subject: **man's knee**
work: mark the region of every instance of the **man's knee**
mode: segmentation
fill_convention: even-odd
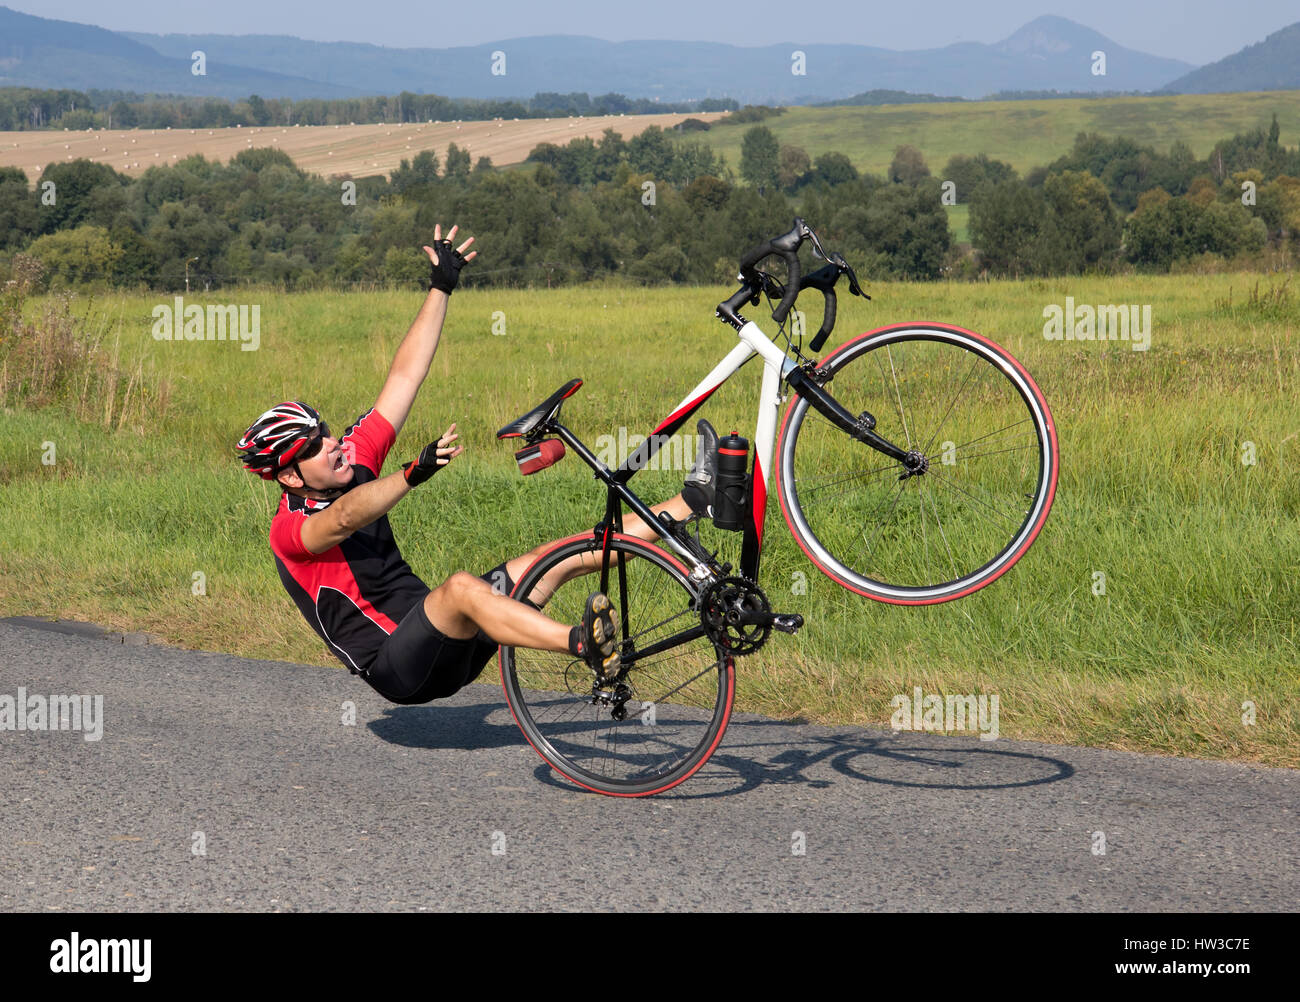
[[[475,588],[491,590],[482,580],[464,572],[456,572],[428,594],[423,601],[426,616],[433,627],[444,635],[457,639],[466,639],[478,632],[472,610]]]
[[[485,588],[491,588],[481,579],[463,571],[456,571],[441,584],[430,592],[426,599],[426,609],[433,607],[448,607],[458,610],[465,610],[473,596]]]

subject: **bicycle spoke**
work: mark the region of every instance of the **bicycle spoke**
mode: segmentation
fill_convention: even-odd
[[[956,403],[960,397],[979,363],[980,359],[976,356],[972,361],[971,367],[966,376],[951,400],[947,409],[921,452],[928,453],[933,441],[938,435]]]
[[[923,484],[922,491],[929,497],[931,509],[934,513],[936,524],[948,555],[950,567],[955,580],[959,575],[955,558],[943,527],[942,521],[934,501],[933,492],[926,489]]]
[[[929,576],[930,565],[929,560],[928,533],[926,532],[923,490],[923,485],[922,489],[917,491],[920,513],[920,523],[922,531],[923,544],[927,576]]]
[[[972,459],[1015,452],[1020,452],[1032,450],[1037,451],[1037,444],[1027,444],[1023,445],[984,453],[977,453],[973,455],[965,454],[961,457],[964,463]]]
[[[717,662],[715,661],[693,676],[651,701],[657,703],[665,701],[679,691],[710,672],[717,670]]]
[[[969,440],[955,446],[954,449],[960,449],[982,440],[1001,433],[1019,425],[1033,421],[1028,416],[1004,427]]]
[[[815,489],[810,493],[823,496],[816,497],[812,500],[820,501],[842,496],[855,490],[853,485],[831,494],[823,495],[823,492],[831,487],[838,486],[842,483],[847,483],[852,480],[862,478],[848,477],[834,484],[829,484]],[[897,465],[873,472],[871,476],[875,476],[882,472],[891,473],[898,469]],[[803,491],[799,491],[801,498],[806,496]]]
[[[841,477],[846,480],[858,476],[867,476],[899,469],[899,464],[892,461],[889,465],[878,467],[872,470],[851,473],[846,475],[839,472],[810,476],[799,477],[798,482],[802,483],[830,477]],[[828,484],[827,486],[836,486],[836,484]]]
[[[885,375],[884,364],[878,355],[876,359],[881,378],[887,388],[892,385],[894,392],[894,397],[899,416],[907,442],[908,448],[911,449],[911,438],[898,387],[897,376],[894,364],[891,346],[885,346],[885,352],[889,358],[890,375]]]
[[[874,557],[874,544],[881,534],[885,526],[885,521],[882,520],[874,538],[868,541],[864,535],[864,541],[867,542],[869,556]],[[894,499],[889,511],[886,515],[886,521],[892,513],[902,495],[902,482],[900,482],[897,489],[894,494]]]
[[[977,497],[954,482],[930,470],[937,479],[970,498],[978,504],[1003,517],[1009,519],[1014,523],[1023,520],[1024,513],[1011,509],[1015,516],[1009,515]]]

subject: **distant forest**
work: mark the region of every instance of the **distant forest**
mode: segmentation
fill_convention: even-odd
[[[707,99],[696,102],[665,103],[613,93],[591,97],[585,93],[539,93],[527,100],[452,99],[438,95],[403,92],[394,96],[335,99],[263,99],[256,94],[235,103],[221,98],[198,98],[173,95],[143,95],[118,91],[44,90],[12,87],[0,89],[0,131],[107,128],[206,128],[244,126],[361,124],[631,114],[715,112],[736,110],[740,105],[732,99]]]

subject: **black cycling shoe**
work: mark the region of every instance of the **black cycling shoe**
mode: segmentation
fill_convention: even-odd
[[[602,592],[595,592],[588,597],[579,633],[579,654],[601,681],[607,681],[617,675],[621,662],[618,646],[618,618],[608,598]]]
[[[697,425],[699,446],[696,460],[685,479],[682,495],[694,513],[702,518],[712,517],[716,490],[718,437],[715,430],[707,420],[701,419]]]

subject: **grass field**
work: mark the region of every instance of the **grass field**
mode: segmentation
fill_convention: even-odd
[[[1185,141],[1199,158],[1207,157],[1217,141],[1260,127],[1267,128],[1276,113],[1284,145],[1295,146],[1300,138],[1300,94],[1294,91],[1177,96],[922,104],[871,107],[792,108],[763,122],[781,142],[801,146],[813,157],[831,150],[846,154],[859,170],[884,175],[898,146],[908,144],[919,147],[936,176],[953,155],[986,155],[1008,163],[1022,173],[1035,166],[1046,165],[1069,151],[1078,132],[1096,132],[1109,136],[1123,136],[1165,152],[1174,141]],[[700,138],[726,157],[733,170],[740,168],[742,135],[752,126],[722,124],[706,132],[688,134],[690,139]]]
[[[844,304],[836,339],[891,322],[918,318],[958,323],[1001,341],[1033,372],[1054,411],[1063,461],[1056,505],[1041,538],[1008,576],[966,599],[922,609],[879,605],[835,587],[801,555],[772,501],[763,582],[778,609],[804,613],[809,625],[797,638],[781,636],[739,666],[738,710],[851,724],[887,726],[896,693],[999,694],[1003,736],[1300,766],[1300,404],[1300,350],[1294,294],[1279,304],[1249,303],[1257,275],[1095,278],[977,284],[878,284],[871,304]],[[150,309],[170,299],[112,294],[73,305],[153,382],[169,384],[168,402],[147,427],[76,421],[59,408],[5,410],[0,460],[5,539],[0,555],[0,614],[62,617],[151,632],[184,646],[339,667],[281,591],[265,540],[278,492],[239,470],[230,448],[248,421],[276,399],[308,398],[338,427],[372,404],[392,352],[419,305],[418,293],[290,293],[241,290],[239,302],[261,305],[261,348],[244,353],[235,342],[157,342],[150,335]],[[711,315],[721,288],[647,289],[610,285],[557,291],[459,291],[427,386],[392,456],[405,461],[452,420],[459,423],[468,452],[392,512],[394,530],[412,567],[433,583],[459,567],[481,573],[508,555],[594,524],[601,506],[589,473],[573,458],[526,480],[493,432],[575,375],[590,380],[566,406],[567,423],[593,446],[603,434],[647,432],[733,342]],[[1045,341],[1043,310],[1070,295],[1079,303],[1150,303],[1154,323],[1149,351],[1132,351],[1128,343]],[[756,372],[749,367],[712,400],[704,413],[719,427],[752,429]],[[652,501],[676,493],[683,471],[647,471],[634,481]]]

